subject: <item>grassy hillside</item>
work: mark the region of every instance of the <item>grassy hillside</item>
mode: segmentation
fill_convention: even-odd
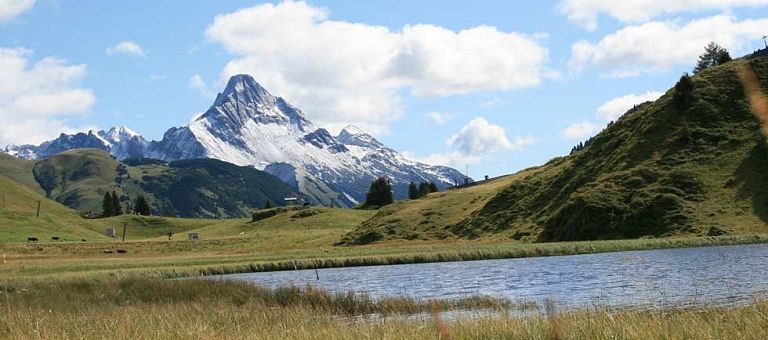
[[[84,238],[91,240],[106,240],[107,238],[88,228],[88,222],[80,218],[76,212],[56,202],[47,199],[39,193],[11,179],[4,175],[0,174],[0,190],[5,197],[4,204],[0,200],[0,241],[7,241],[24,242],[29,237],[36,237],[43,241],[50,240],[54,235],[63,239],[79,241]],[[37,205],[40,201],[40,216],[37,218]]]
[[[431,196],[424,200],[405,202],[381,212],[343,239],[346,244],[357,244],[389,239],[502,237],[533,241],[589,240],[688,235],[747,234],[768,232],[768,148],[758,120],[753,116],[738,75],[745,67],[753,68],[764,90],[768,89],[768,58],[738,60],[702,71],[693,77],[694,88],[692,98],[684,102],[674,100],[676,90],[670,90],[657,101],[642,104],[632,109],[570,156],[556,159],[542,167],[522,172],[507,179],[503,188],[496,183]],[[480,206],[472,200],[472,192],[487,191],[491,197]],[[445,202],[453,200],[467,202],[466,211]],[[450,216],[450,218],[425,218],[414,211],[431,211],[432,216]]]
[[[35,163],[34,161],[25,160],[14,157],[0,151],[0,173],[15,181],[24,185],[40,193],[44,192],[34,177],[33,170]]]
[[[149,197],[154,214],[188,217],[239,217],[248,215],[252,209],[263,207],[267,199],[277,205],[282,204],[285,197],[298,195],[289,186],[273,176],[249,167],[242,167],[220,161],[207,159],[178,161],[167,164],[159,161],[137,159],[120,162],[101,150],[89,149],[70,150],[35,163],[30,171],[48,197],[80,211],[101,212],[102,198],[106,192],[116,191],[123,205],[127,206],[138,195]],[[0,163],[28,181],[24,172],[31,166],[26,163],[19,165],[17,160],[0,159]]]

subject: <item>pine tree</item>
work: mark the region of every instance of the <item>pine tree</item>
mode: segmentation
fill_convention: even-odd
[[[136,199],[136,200],[134,204],[134,213],[138,215],[148,216],[152,214],[151,213],[149,203],[143,195],[139,195]]]
[[[429,188],[428,187],[428,183],[424,182],[420,182],[418,186],[418,197],[420,198],[426,196],[428,193]]]
[[[419,198],[419,192],[417,186],[414,182],[410,182],[408,188],[408,194],[409,199],[415,199]]]
[[[680,106],[687,106],[691,102],[693,98],[693,94],[694,84],[689,74],[688,73],[684,73],[674,87],[675,91],[673,98],[674,103]]]
[[[382,207],[389,204],[393,203],[392,187],[388,179],[384,177],[381,177],[374,180],[371,184],[364,203],[363,207],[367,208],[378,207]]]
[[[122,207],[118,197],[115,191],[112,191],[111,198],[112,202],[113,216],[118,216],[123,214]]]
[[[714,42],[710,42],[705,48],[705,52],[700,56],[696,66],[694,69],[694,74],[699,72],[707,68],[714,66],[723,64],[728,62],[732,60],[732,59],[728,51]]]
[[[104,196],[102,206],[102,217],[110,217],[115,216],[114,201],[112,200],[112,196],[111,196],[108,191]]]
[[[270,200],[266,200],[264,204],[263,210],[264,209],[269,209],[273,207],[273,205],[271,201]]]
[[[428,185],[429,191],[430,193],[439,192],[439,188],[437,186],[434,182],[429,182],[429,187]]]

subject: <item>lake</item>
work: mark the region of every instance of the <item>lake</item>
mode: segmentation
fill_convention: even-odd
[[[303,286],[309,284],[334,292],[354,291],[368,294],[375,298],[387,296],[405,296],[421,299],[446,299],[477,295],[485,295],[517,301],[542,302],[549,300],[562,307],[577,308],[594,306],[615,307],[661,308],[708,305],[723,306],[746,303],[768,291],[768,244],[634,251],[566,256],[399,265],[318,269],[318,280],[314,270],[302,270],[224,275],[216,278],[245,280],[272,287],[291,284]]]

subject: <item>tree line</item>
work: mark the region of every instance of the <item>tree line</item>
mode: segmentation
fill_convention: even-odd
[[[437,192],[440,190],[435,183],[431,182],[422,182],[417,185],[416,183],[410,182],[408,187],[409,199],[418,199],[423,197],[430,193]]]
[[[373,180],[366,195],[365,202],[359,207],[365,209],[375,209],[385,206],[394,202],[392,186],[391,181],[385,177],[381,177]],[[417,199],[426,196],[427,194],[440,191],[438,187],[434,182],[422,182],[417,185],[416,183],[410,181],[408,188],[408,195],[409,199]]]
[[[124,211],[130,214],[133,214],[147,216],[151,215],[151,210],[149,201],[142,195],[139,195],[133,202],[133,207],[129,203],[124,210],[115,191],[110,192],[104,194],[102,205],[102,212],[101,217],[110,217],[123,215]]]

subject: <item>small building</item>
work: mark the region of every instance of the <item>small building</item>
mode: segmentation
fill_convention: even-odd
[[[286,205],[298,205],[299,203],[299,199],[296,197],[287,197],[283,199],[286,203]]]
[[[116,229],[114,228],[109,228],[105,230],[105,235],[108,237],[115,237],[116,233]]]
[[[188,234],[189,240],[196,241],[200,240],[199,239],[199,233],[195,232],[193,232]]]

